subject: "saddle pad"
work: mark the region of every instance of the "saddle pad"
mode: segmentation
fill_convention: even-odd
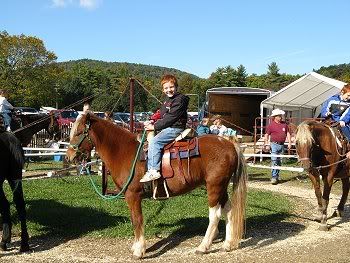
[[[181,146],[179,151],[180,159],[182,159],[190,157],[199,156],[199,149],[198,142],[197,138],[193,138],[191,141],[195,139],[197,140],[190,144],[190,148],[189,152],[186,148],[186,147]],[[140,151],[138,159],[140,160],[138,161],[146,161],[147,157],[148,148],[144,148],[143,151]],[[176,152],[171,151],[171,147],[169,147],[169,144],[164,147],[170,149],[171,154],[170,155],[170,159],[177,159]]]

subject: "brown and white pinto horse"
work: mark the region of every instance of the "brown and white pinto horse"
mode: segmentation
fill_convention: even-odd
[[[227,252],[237,248],[244,231],[245,208],[246,198],[246,170],[244,159],[238,146],[218,136],[208,135],[199,138],[199,146],[200,156],[191,158],[189,170],[186,159],[181,163],[185,172],[186,181],[185,185],[177,173],[177,162],[172,163],[174,168],[175,176],[166,180],[167,185],[170,196],[180,195],[190,191],[201,185],[205,185],[207,189],[209,208],[209,224],[204,239],[197,249],[196,253],[206,253],[209,249],[218,232],[218,224],[222,214],[225,218],[226,224],[226,235],[222,249]],[[127,180],[139,143],[136,135],[107,121],[93,115],[87,114],[79,119],[72,128],[70,144],[75,147],[69,147],[66,158],[70,161],[78,159],[81,153],[89,153],[94,146],[109,170],[116,186],[120,189]],[[134,230],[135,239],[132,248],[134,258],[141,258],[145,255],[146,247],[144,235],[143,217],[141,207],[141,201],[143,197],[143,185],[139,182],[145,171],[145,162],[137,161],[133,178],[125,193],[125,199],[128,205]],[[227,189],[231,179],[233,183],[233,191],[230,203]]]
[[[319,219],[321,223],[320,228],[322,230],[327,230],[327,210],[329,201],[329,197],[332,186],[335,179],[341,179],[342,183],[342,195],[336,211],[334,215],[342,216],[349,191],[349,172],[350,164],[345,155],[341,153],[341,149],[339,145],[337,145],[337,140],[334,133],[327,124],[315,121],[304,121],[297,127],[296,142],[296,148],[299,160],[304,169],[306,169],[313,184],[318,203]],[[320,175],[322,176],[323,184],[323,194],[320,188]]]

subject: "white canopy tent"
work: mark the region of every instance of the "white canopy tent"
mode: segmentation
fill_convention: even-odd
[[[346,83],[330,78],[324,76],[314,72],[310,72],[287,86],[261,102],[260,114],[263,119],[263,109],[265,108],[269,109],[267,115],[273,108],[278,108],[286,111],[289,118],[295,118],[299,122],[304,118],[316,117],[319,115],[321,106],[329,97],[339,92]]]

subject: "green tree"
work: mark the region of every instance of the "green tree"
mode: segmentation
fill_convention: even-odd
[[[53,52],[46,50],[43,41],[35,37],[20,35],[10,35],[5,31],[0,32],[0,85],[11,93],[9,97],[15,105],[21,105],[37,107],[44,105],[54,105],[56,98],[56,83],[63,70],[56,64],[57,57]]]
[[[281,74],[279,74],[279,70],[280,70],[276,62],[272,62],[272,63],[268,65],[268,70],[267,75],[271,77],[277,77]]]
[[[237,76],[237,86],[242,87],[246,87],[247,85],[247,76],[248,76],[246,72],[246,68],[242,65],[239,65],[237,68],[237,72],[236,70]]]

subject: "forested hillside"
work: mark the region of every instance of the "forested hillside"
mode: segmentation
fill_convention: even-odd
[[[9,101],[16,106],[29,106],[37,108],[41,106],[49,106],[63,108],[89,96],[94,96],[91,101],[94,110],[101,111],[109,110],[118,111],[128,111],[129,97],[129,81],[131,77],[140,81],[144,88],[137,84],[135,88],[136,97],[135,106],[135,111],[146,111],[153,110],[159,106],[162,94],[159,80],[164,73],[170,73],[177,76],[182,93],[190,94],[190,111],[195,111],[198,105],[205,101],[205,95],[208,88],[221,87],[245,87],[262,88],[277,91],[302,76],[285,73],[281,73],[277,63],[273,62],[267,66],[267,73],[259,75],[255,74],[248,75],[243,63],[236,68],[229,65],[217,68],[206,80],[190,73],[171,68],[122,62],[108,62],[86,59],[64,62],[57,62],[57,57],[53,51],[46,50],[43,41],[33,36],[17,35],[10,35],[4,30],[0,35],[0,88],[9,91]],[[326,76],[350,83],[350,64],[342,64],[323,67],[315,71]],[[78,105],[75,109],[81,109],[82,105]],[[232,64],[239,64],[234,60]]]

